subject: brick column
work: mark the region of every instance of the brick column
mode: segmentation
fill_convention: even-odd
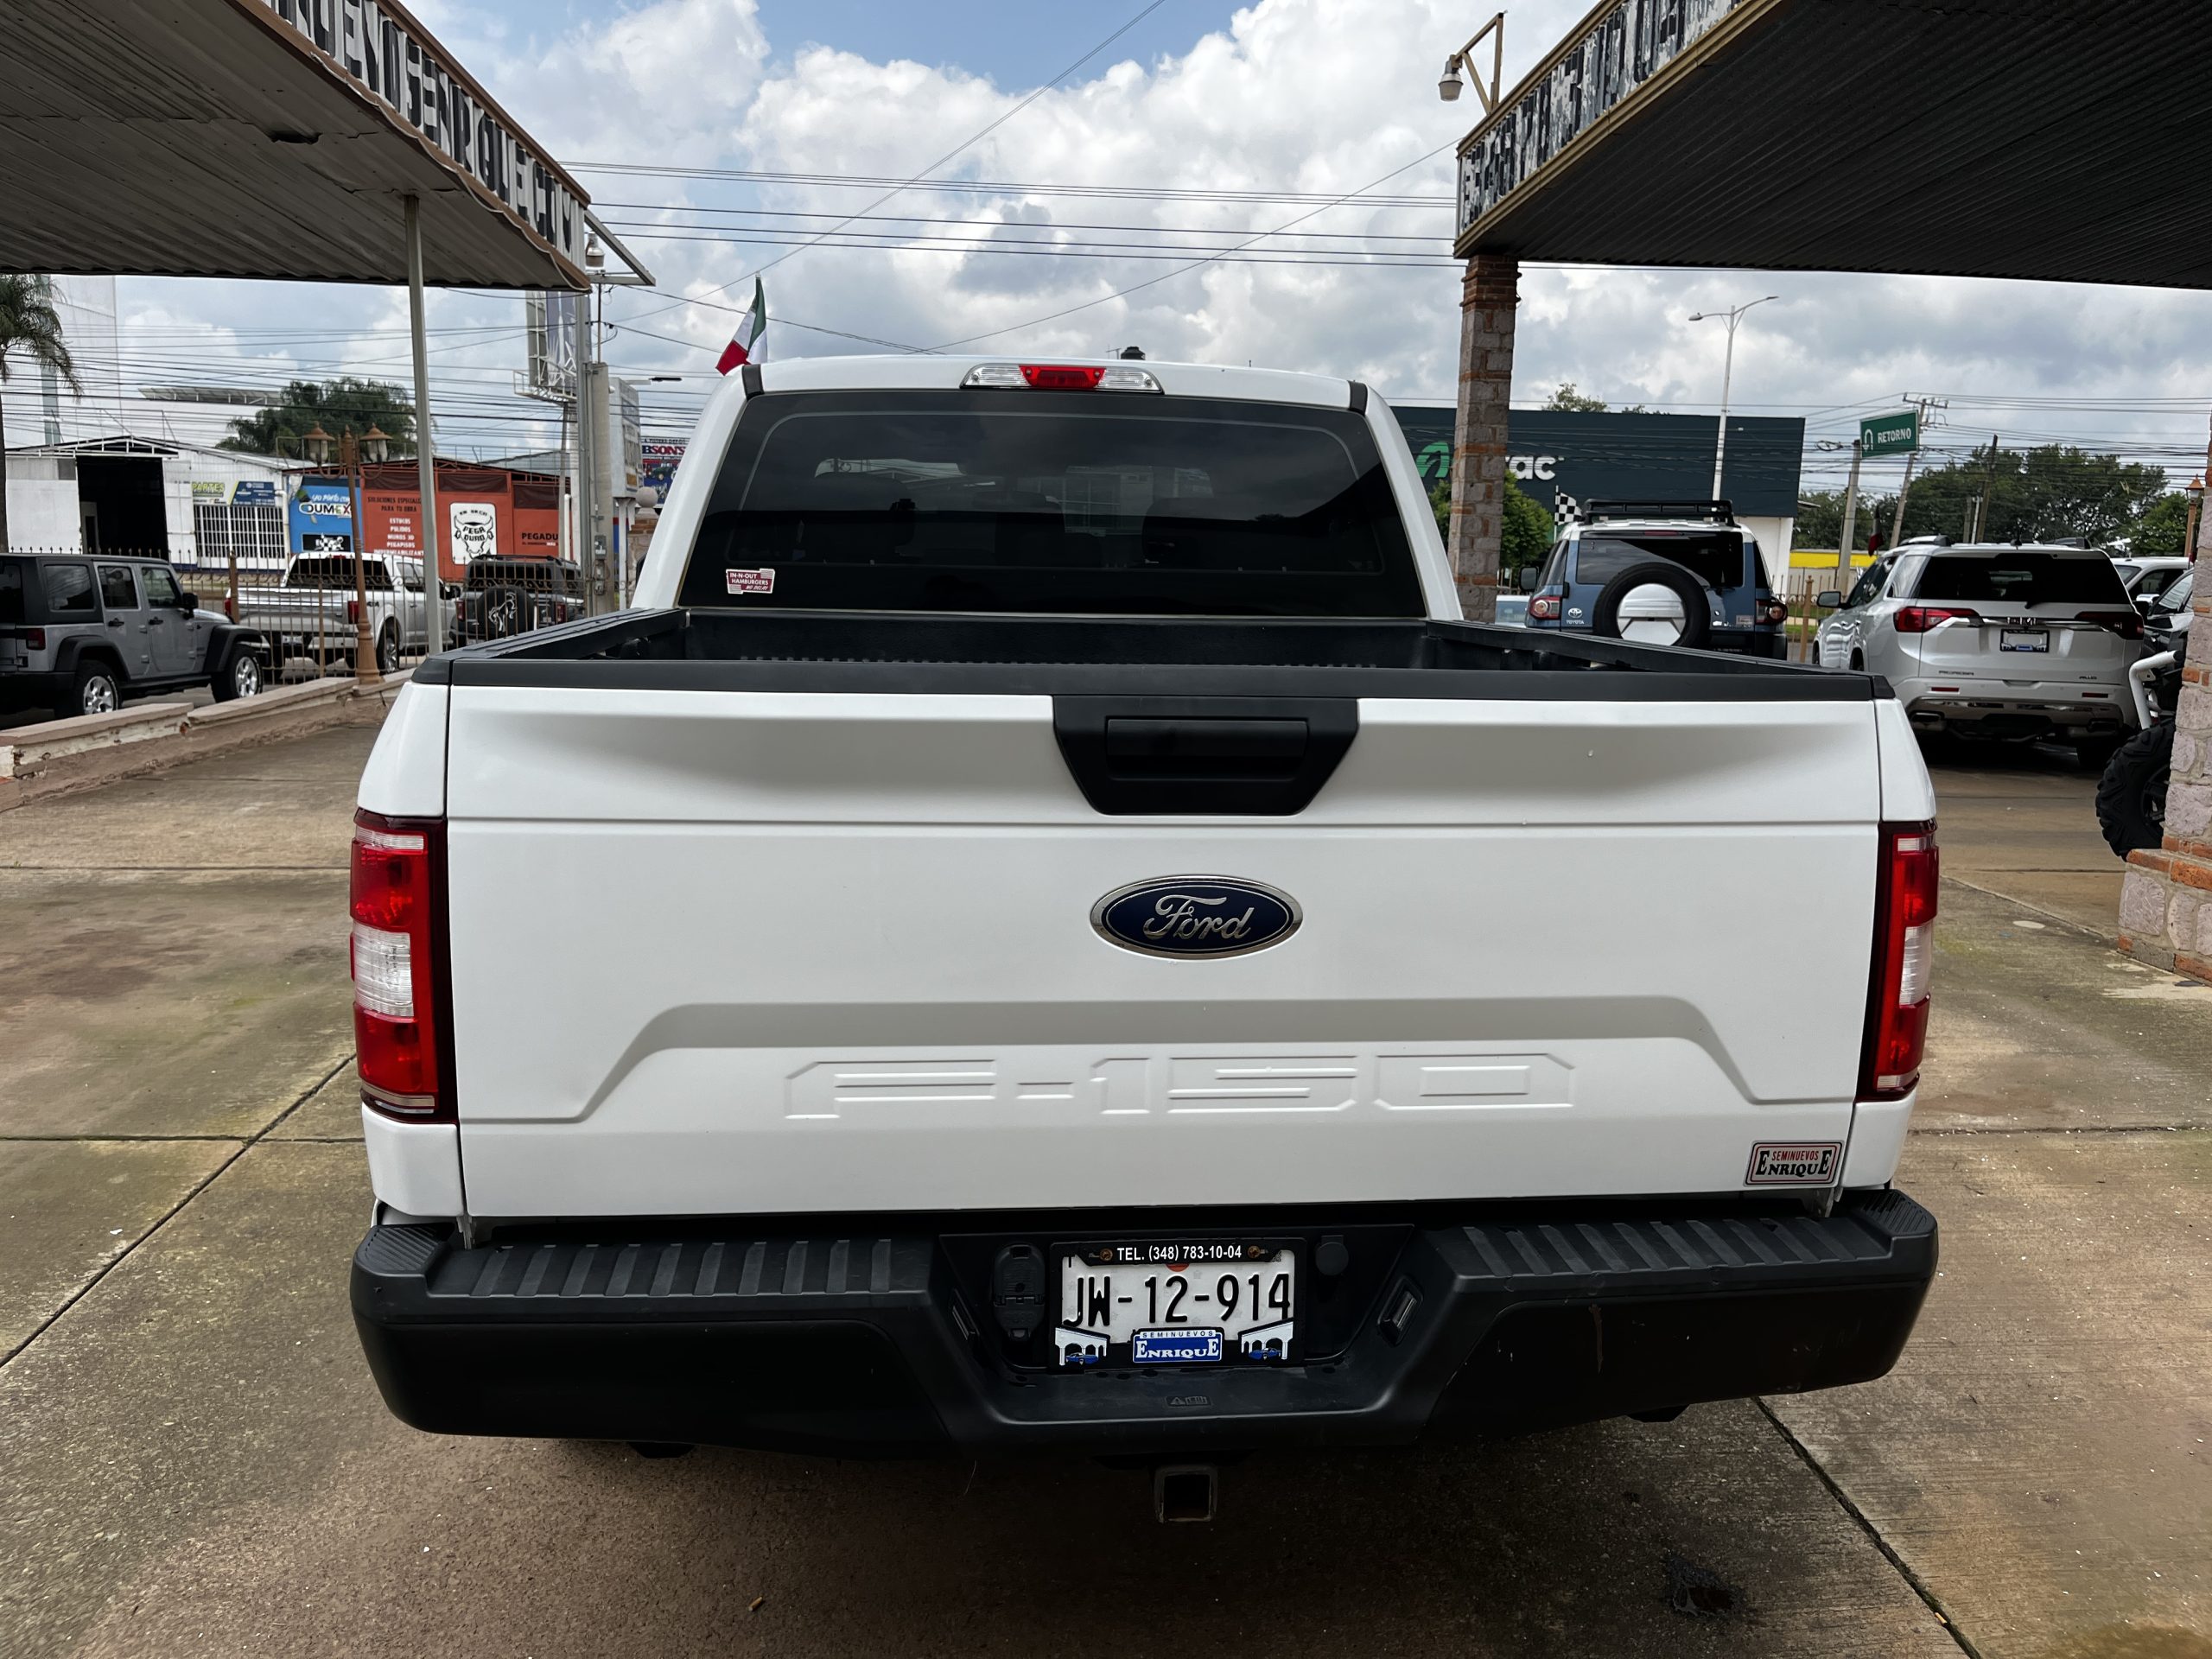
[[[1452,483],[1449,552],[1464,614],[1471,620],[1492,621],[1497,589],[1508,442],[1507,429],[1516,324],[1518,262],[1509,256],[1478,254],[1468,260],[1463,283],[1459,389]]]
[[[2177,716],[2171,775],[2162,848],[2131,855],[2122,893],[2119,942],[2121,949],[2142,961],[2212,980],[2212,589],[2201,569],[2192,605],[2193,620]],[[2196,546],[2189,550],[2201,566],[2202,551],[2212,543],[2212,511],[2199,515]]]

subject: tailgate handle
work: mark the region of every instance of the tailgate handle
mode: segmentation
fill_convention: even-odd
[[[1109,717],[1106,721],[1104,746],[1108,772],[1117,779],[1287,779],[1294,775],[1308,749],[1308,726],[1304,719],[1255,719]]]
[[[1072,778],[1095,810],[1109,815],[1289,816],[1303,810],[1332,775],[1357,734],[1357,702],[1349,698],[1194,698],[1065,696],[1054,697],[1054,733]]]

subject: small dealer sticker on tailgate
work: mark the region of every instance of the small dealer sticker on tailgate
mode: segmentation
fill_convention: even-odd
[[[1745,1185],[1827,1185],[1834,1184],[1843,1147],[1839,1142],[1755,1143],[1745,1179]]]
[[[773,593],[776,572],[774,569],[726,569],[727,592],[731,594]]]

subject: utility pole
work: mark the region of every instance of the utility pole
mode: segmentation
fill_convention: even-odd
[[[1864,454],[1863,441],[1855,438],[1852,444],[1852,461],[1843,513],[1840,551],[1839,586],[1847,594],[1851,588],[1851,563],[1854,547],[1861,464]]]
[[[435,456],[432,431],[427,359],[423,251],[418,198],[410,194],[404,199],[404,224],[409,273],[410,320],[415,402],[415,433],[420,527],[417,546],[424,563],[425,656],[444,650],[442,543],[437,522],[435,493]]]
[[[1976,542],[1986,541],[1988,536],[1987,523],[1988,512],[1993,499],[2000,434],[1993,433],[1989,461],[1985,477],[1985,487],[1976,509],[1972,532],[1967,539]]]
[[[574,354],[575,407],[574,495],[576,558],[588,613],[595,614],[599,608],[591,580],[594,572],[594,538],[595,525],[595,465],[592,449],[593,422],[588,417],[594,377],[591,372],[594,328],[588,290],[575,296]]]
[[[360,451],[359,440],[350,424],[344,427],[339,441],[340,463],[347,480],[352,530],[351,553],[354,586],[353,610],[355,628],[354,672],[357,683],[365,686],[381,683],[382,677],[375,658],[365,577],[365,539],[361,506]]]
[[[1909,453],[1906,471],[1900,490],[1889,544],[1892,549],[1900,544],[1909,493],[1916,462],[1918,448],[1916,444]],[[1909,397],[1901,400],[1916,405],[1920,412],[1918,429],[1923,439],[1928,424],[1927,416],[1930,409],[1948,409],[1948,401],[1929,397],[1914,398]]]

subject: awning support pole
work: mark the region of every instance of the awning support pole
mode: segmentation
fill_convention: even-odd
[[[424,270],[419,198],[410,194],[404,199],[407,250],[421,531],[418,541],[424,572],[425,656],[435,654],[443,648],[446,638],[442,624],[442,575],[435,501],[435,447],[432,435],[426,339]]]

